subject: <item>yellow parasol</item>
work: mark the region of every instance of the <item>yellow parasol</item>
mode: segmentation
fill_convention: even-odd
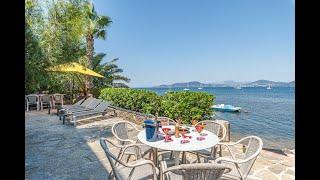
[[[47,68],[46,71],[59,72],[67,72],[78,73],[83,74],[89,76],[93,76],[102,78],[106,78],[105,77],[95,72],[94,71],[87,68],[75,62],[70,62],[72,63],[68,63],[62,64]],[[72,87],[72,92],[73,92],[74,80],[73,78]],[[73,97],[73,93],[72,94]]]
[[[105,77],[101,75],[79,64],[75,62],[71,62],[73,63],[68,63],[62,64],[47,68],[46,70],[48,71],[59,72],[71,72],[80,73],[85,75],[98,77],[103,78]]]

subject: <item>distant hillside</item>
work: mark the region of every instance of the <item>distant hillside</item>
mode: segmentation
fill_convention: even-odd
[[[163,85],[153,87],[155,88],[170,88],[189,87],[239,87],[237,86],[246,87],[266,87],[270,85],[272,87],[295,87],[295,81],[289,82],[278,82],[266,80],[256,80],[258,81],[250,82],[241,82],[229,81],[225,81],[218,83],[203,83],[196,81],[187,82],[181,83],[176,83],[168,85]]]
[[[176,83],[169,85],[161,85],[156,87],[160,87],[167,88],[171,87],[169,88],[176,87],[210,87],[210,84],[207,84],[201,83],[197,81],[190,81],[192,82],[180,83]]]
[[[272,87],[290,87],[294,86],[294,81],[290,82],[277,82],[266,80],[259,80],[257,81],[256,81],[246,84],[247,87],[265,87],[270,85]]]

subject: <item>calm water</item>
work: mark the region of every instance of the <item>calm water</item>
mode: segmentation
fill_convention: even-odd
[[[280,149],[286,148],[293,149],[295,145],[294,143],[295,115],[295,88],[272,88],[270,91],[265,88],[244,88],[240,89],[228,88],[204,88],[200,90],[196,88],[189,88],[191,91],[204,91],[213,94],[215,97],[215,104],[230,104],[235,106],[239,106],[244,110],[248,111],[248,113],[240,112],[242,113],[216,112],[216,116],[229,121],[231,125],[231,139],[236,140],[247,135],[256,135],[262,138],[264,143],[264,147]],[[146,88],[156,92],[162,96],[169,89],[165,88]],[[170,90],[178,91],[182,91],[184,88],[173,88]]]

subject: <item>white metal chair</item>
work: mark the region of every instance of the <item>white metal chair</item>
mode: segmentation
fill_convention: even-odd
[[[220,141],[224,139],[226,135],[226,128],[220,123],[216,122],[212,120],[205,120],[197,123],[196,125],[205,123],[205,129],[213,133],[218,136]],[[219,146],[220,145],[217,145],[209,149],[205,149],[197,151],[191,152],[189,152],[197,155],[197,160],[200,164],[200,156],[204,157],[206,162],[208,159],[209,158],[215,158],[216,156],[217,150]],[[221,154],[221,147],[220,149],[220,156]],[[221,133],[221,137],[220,135]]]
[[[222,165],[227,165],[232,168],[231,172],[224,175],[224,177],[228,178],[239,179],[243,180],[247,177],[254,163],[261,151],[263,146],[263,142],[262,141],[259,137],[255,136],[247,136],[249,137],[245,137],[234,143],[228,143],[230,144],[222,143],[218,143],[221,145],[226,147],[231,156],[229,157],[220,157],[214,160],[217,163],[224,164]],[[235,157],[234,153],[231,151],[230,146],[234,146],[238,144],[245,144],[243,143],[247,141],[248,141],[247,147],[244,155],[244,159],[240,159]]]
[[[138,132],[140,131],[133,123],[126,121],[119,121],[112,126],[112,133],[117,140],[118,140],[118,144],[114,144],[116,143],[110,141],[111,144],[120,149],[119,152],[118,156],[119,158],[121,153],[122,153],[126,146],[131,145],[129,144],[134,144],[138,143],[138,140],[133,140],[129,138],[129,129],[127,128],[132,128],[136,131]],[[142,146],[140,146],[143,156],[144,156],[149,153],[149,160],[151,157],[152,147],[145,145]],[[136,155],[134,150],[133,148],[129,148],[124,154],[128,155],[127,159],[127,163],[132,155]],[[138,158],[136,157],[135,157],[136,159]]]
[[[215,163],[203,163],[187,164],[183,164],[175,166],[170,167],[168,168],[166,164],[166,161],[160,161],[160,180],[220,180],[223,174],[231,171],[231,168],[230,168],[226,166]]]
[[[126,146],[118,157],[114,156],[110,151],[108,147],[106,142],[107,138],[101,138],[100,140],[100,144],[104,151],[108,159],[111,166],[112,170],[109,174],[108,180],[109,179],[114,178],[117,180],[122,180],[126,179],[131,180],[135,180],[150,179],[157,180],[157,177],[159,173],[159,171],[151,160],[142,159],[141,149],[139,148],[143,145],[141,144],[131,144]],[[121,160],[126,151],[131,148],[135,149],[137,159],[128,163],[126,163]]]

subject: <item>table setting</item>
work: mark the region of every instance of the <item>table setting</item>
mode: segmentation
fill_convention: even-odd
[[[179,158],[180,152],[195,151],[210,148],[217,144],[219,142],[219,138],[214,134],[209,131],[205,130],[205,124],[197,124],[197,126],[195,122],[192,122],[192,125],[187,125],[181,124],[181,121],[177,121],[176,125],[163,126],[155,120],[145,120],[144,123],[144,129],[139,132],[138,136],[139,141],[145,144],[154,148],[155,153],[154,158],[155,164],[157,164],[157,153],[158,149],[165,150],[169,150],[174,152],[175,156],[175,164],[180,164]]]

